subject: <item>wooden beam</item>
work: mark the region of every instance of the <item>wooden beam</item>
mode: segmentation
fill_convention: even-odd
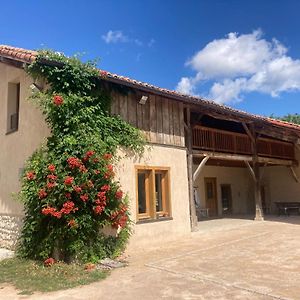
[[[265,163],[262,168],[262,171],[260,173],[260,181],[262,179],[265,171],[265,167],[267,166],[267,163]]]
[[[296,173],[293,167],[291,166],[290,165],[290,169],[293,176],[296,182],[299,183],[299,178]]]
[[[255,183],[256,179],[254,171],[250,165],[248,161],[244,161],[249,170],[252,177]]]
[[[191,227],[192,231],[196,228],[198,221],[196,213],[196,208],[194,200],[193,179],[193,169],[192,171],[193,165],[193,159],[192,142],[192,138],[191,117],[191,112],[189,106],[187,109],[186,107],[187,127],[188,127],[186,132],[187,146],[187,162],[188,174],[189,194],[190,213],[190,217]]]
[[[252,161],[252,157],[248,155],[242,155],[230,154],[214,152],[210,151],[194,150],[193,152],[193,156],[196,157],[210,156],[210,158],[220,159],[224,160],[245,161]],[[262,157],[258,157],[258,162],[261,163],[274,165],[291,166],[295,165],[295,162],[291,160],[278,159],[274,158]]]
[[[264,216],[262,207],[261,190],[261,184],[260,171],[259,162],[258,151],[257,142],[258,138],[254,127],[252,123],[250,128],[252,136],[255,138],[252,142],[253,155],[252,158],[253,171],[255,179],[254,184],[254,188],[255,208],[256,206],[255,212],[255,216],[254,220],[258,221],[262,221],[264,220]]]
[[[193,181],[195,182],[200,173],[204,167],[206,163],[209,158],[209,156],[204,157],[203,159],[197,168],[193,175]]]
[[[244,122],[242,122],[243,127],[245,130],[250,139],[251,139],[252,143],[256,141],[255,140],[246,123]]]

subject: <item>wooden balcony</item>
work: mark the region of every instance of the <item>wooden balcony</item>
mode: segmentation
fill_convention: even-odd
[[[252,155],[251,141],[248,135],[221,130],[200,126],[194,126],[193,131],[192,148],[197,149],[206,150],[214,152],[221,152],[233,154]],[[266,157],[290,160],[295,160],[294,145],[291,143],[264,138],[259,138],[257,143],[258,153],[259,156]]]

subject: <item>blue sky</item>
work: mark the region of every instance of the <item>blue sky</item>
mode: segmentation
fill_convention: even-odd
[[[6,44],[30,49],[51,48],[69,55],[77,53],[84,53],[84,59],[100,58],[99,67],[106,70],[164,87],[210,98],[237,108],[254,113],[266,115],[281,115],[300,112],[300,20],[299,16],[300,1],[286,0],[277,0],[251,1],[235,0],[177,1],[173,0],[155,1],[89,1],[69,0],[15,1],[1,3],[0,34],[0,44]]]

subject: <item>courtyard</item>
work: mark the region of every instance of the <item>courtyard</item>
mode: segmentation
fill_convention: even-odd
[[[45,294],[35,294],[31,296],[19,295],[13,287],[7,285],[0,288],[0,299],[163,299],[300,299],[300,240],[300,220],[298,216],[278,217],[273,216],[262,222],[255,222],[248,218],[228,218],[211,220],[199,222],[198,230],[187,237],[170,243],[165,247],[160,247],[156,245],[151,249],[130,250],[128,255],[129,267],[114,270],[111,275],[103,281],[68,290]]]

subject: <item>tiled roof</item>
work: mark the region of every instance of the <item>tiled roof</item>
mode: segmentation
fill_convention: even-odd
[[[182,94],[176,91],[170,90],[164,88],[158,87],[148,83],[143,82],[126,77],[102,70],[98,70],[100,75],[104,79],[121,84],[128,85],[133,87],[151,92],[155,94],[157,93],[170,98],[200,105],[206,105],[212,109],[220,110],[226,113],[236,114],[246,118],[263,121],[271,125],[278,127],[296,130],[300,132],[300,125],[299,125],[265,117],[248,113],[240,110],[234,109],[228,106],[218,104],[210,100],[205,99],[198,97]],[[0,57],[3,57],[22,62],[27,63],[32,63],[36,58],[38,52],[36,51],[13,47],[4,45],[0,45]]]
[[[12,47],[4,45],[0,45],[0,56],[3,57],[11,59],[20,61],[26,63],[31,63],[35,60],[37,53],[36,51],[28,50],[20,48]]]

